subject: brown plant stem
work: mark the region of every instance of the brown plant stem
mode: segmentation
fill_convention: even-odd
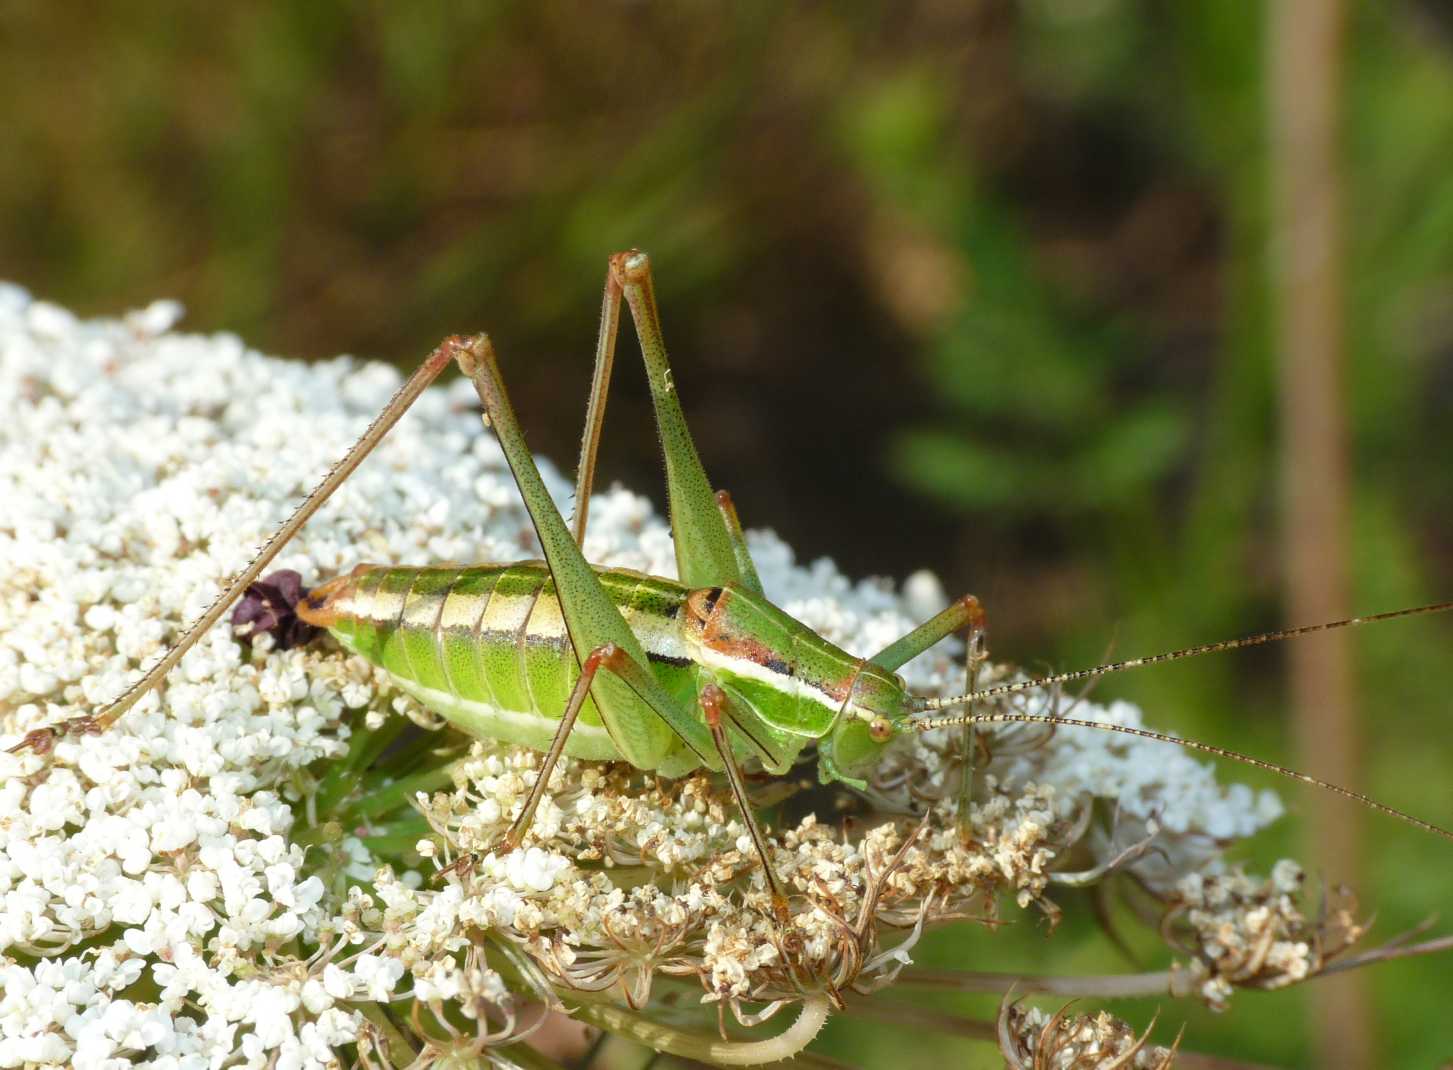
[[[874,1022],[911,1028],[926,1029],[947,1035],[997,1043],[997,1030],[994,1023],[965,1017],[948,1012],[875,997],[870,999],[850,998],[845,1013],[852,1017]]]
[[[1282,552],[1288,617],[1294,621],[1334,619],[1346,615],[1349,607],[1347,562],[1349,482],[1342,383],[1344,305],[1341,178],[1338,133],[1344,12],[1340,0],[1277,0],[1268,7],[1268,86],[1274,327],[1280,369],[1281,457],[1283,516]],[[1289,650],[1291,691],[1300,765],[1355,791],[1359,748],[1347,636],[1330,634],[1297,644]],[[1350,977],[1316,988],[1311,1001],[1311,1031],[1317,1066],[1354,1068],[1373,1065],[1369,1001],[1362,981]],[[1314,865],[1348,883],[1361,884],[1359,815],[1321,799],[1307,801],[1309,854]]]
[[[1395,943],[1390,943],[1382,947],[1342,959],[1326,967],[1323,971],[1323,976],[1357,969],[1364,966],[1400,958],[1415,957],[1453,950],[1453,936],[1444,936],[1413,945],[1401,946]]]
[[[1070,998],[1097,998],[1106,999],[1163,996],[1177,997],[1184,994],[1173,990],[1174,974],[1169,970],[1142,973],[1075,976],[1036,975],[910,968],[899,974],[899,983],[946,989],[969,993],[1006,993],[1059,995]]]

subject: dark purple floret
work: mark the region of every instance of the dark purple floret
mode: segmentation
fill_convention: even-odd
[[[279,570],[249,585],[230,618],[235,632],[247,640],[264,633],[273,634],[276,648],[284,650],[307,643],[319,630],[296,617],[295,606],[309,591],[303,586],[300,574],[293,570]]]

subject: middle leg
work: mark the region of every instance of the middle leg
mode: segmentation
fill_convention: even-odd
[[[619,671],[623,659],[630,657],[616,644],[606,644],[591,651],[582,664],[582,670],[569,697],[559,725],[520,812],[511,824],[504,837],[489,849],[499,854],[510,853],[520,846],[533,823],[533,819],[599,670],[603,667]],[[476,853],[463,853],[436,876],[441,877],[451,872],[463,873],[472,869],[478,857]]]
[[[708,727],[721,758],[730,786],[761,862],[765,880],[771,899],[774,916],[779,923],[786,923],[789,919],[788,902],[772,865],[764,836],[752,810],[742,774],[726,734],[724,720],[728,699],[724,691],[715,684],[708,684],[700,691],[700,702]]]

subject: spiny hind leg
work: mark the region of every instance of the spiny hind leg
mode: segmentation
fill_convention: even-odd
[[[155,687],[254,582],[291,539],[362,462],[425,389],[450,362],[456,359],[458,340],[450,338],[441,343],[399,389],[365,431],[266,542],[246,568],[232,578],[223,591],[162,658],[112,702],[94,714],[89,714],[29,732],[19,743],[9,749],[12,753],[28,750],[47,755],[61,738],[68,735],[98,734],[107,730],[132,706]]]
[[[682,739],[704,763],[713,763],[715,756],[709,735],[691,708],[675,703],[645,665],[646,657],[640,642],[608,595],[559,513],[541,477],[508,398],[493,349],[486,335],[452,340],[461,369],[472,379],[526,506],[553,577],[573,649],[582,666],[589,651],[612,642],[631,656],[621,661],[621,672],[599,681],[594,698],[623,758],[640,768],[655,768],[670,746],[671,732]],[[645,720],[653,710],[661,724]]]
[[[873,663],[893,671],[955,632],[966,629],[966,694],[976,689],[979,670],[986,658],[987,617],[979,600],[974,595],[965,595],[923,624],[870,658]],[[974,725],[967,721],[962,727],[963,762],[958,801],[958,823],[965,839],[970,838],[972,833],[970,808],[976,750]]]
[[[618,335],[622,289],[614,271],[608,268],[604,291],[591,390],[589,397],[578,465],[573,514],[571,529],[577,544],[583,546],[588,520],[588,514],[593,488],[598,450],[602,430]]]
[[[644,360],[666,471],[670,522],[675,546],[679,578],[689,587],[697,588],[748,583],[739,560],[746,554],[745,543],[735,539],[702,464],[682,411],[667,353],[656,301],[649,257],[637,249],[612,255],[609,264],[611,285],[618,286],[631,311]]]
[[[761,587],[729,495],[724,491],[713,492],[681,410],[662,334],[649,258],[637,249],[610,256],[603,296],[593,377],[578,465],[572,531],[577,544],[583,546],[617,341],[622,298],[630,305],[648,376],[659,439],[666,459],[669,513],[677,544],[678,564],[682,580],[692,586],[715,586],[736,582],[760,593]]]

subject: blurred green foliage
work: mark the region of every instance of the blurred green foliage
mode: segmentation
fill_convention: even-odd
[[[606,253],[633,244],[652,251],[684,396],[713,478],[733,490],[748,525],[775,526],[807,556],[830,553],[851,572],[897,575],[926,566],[990,605],[997,653],[1032,665],[1092,663],[1107,651],[1146,652],[1278,625],[1276,382],[1270,328],[1264,8],[1215,0],[991,0],[819,6],[472,3],[447,5],[1,5],[0,269],[40,294],[96,314],[170,294],[184,299],[196,329],[231,329],[263,348],[309,356],[351,351],[411,363],[446,331],[490,328],[538,449],[572,458]],[[1453,40],[1436,4],[1368,1],[1351,5],[1344,98],[1348,212],[1348,385],[1355,480],[1355,588],[1358,607],[1391,608],[1453,593],[1453,167]],[[1369,628],[1356,637],[1371,791],[1390,804],[1448,821],[1448,621]],[[1277,651],[1182,664],[1101,685],[1144,703],[1156,724],[1284,761]],[[1444,1000],[1447,959],[1381,966],[1374,977],[1383,1066],[1428,1066],[1453,1052]],[[925,961],[971,968],[1088,971],[1124,968],[1077,902],[1061,935],[959,930],[924,951]],[[1381,821],[1362,890],[1387,936],[1435,912],[1453,887],[1453,856],[1414,832]],[[1240,997],[1228,1018],[1163,1006],[1165,1021],[1190,1016],[1190,1047],[1293,1065],[1307,1058],[1296,993]],[[643,490],[660,485],[643,384],[628,360],[618,373],[604,453],[606,471]],[[840,1021],[826,1043],[870,1065],[909,1065],[898,1036]],[[1296,849],[1292,821],[1257,854],[1259,864]]]

